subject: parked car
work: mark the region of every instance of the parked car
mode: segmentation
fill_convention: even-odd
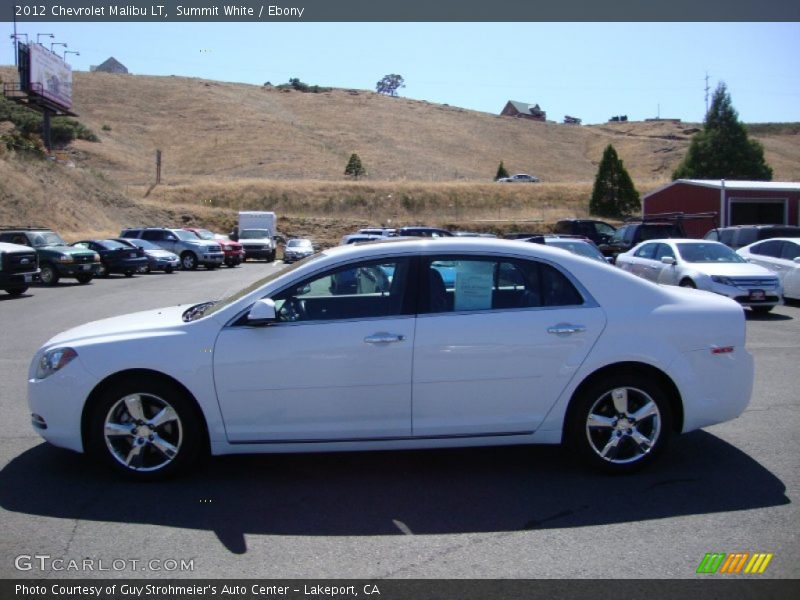
[[[452,238],[336,247],[269,275],[223,300],[147,311],[86,324],[53,337],[34,354],[29,371],[28,398],[34,429],[54,445],[94,455],[116,470],[140,480],[166,476],[190,465],[205,450],[214,454],[454,447],[565,442],[591,466],[621,474],[647,465],[661,453],[672,433],[690,431],[737,417],[747,407],[753,384],[753,361],[745,346],[745,325],[742,307],[725,297],[650,283],[624,272],[542,245],[500,240]],[[332,278],[345,270],[369,275],[352,295],[330,292]],[[445,285],[435,265],[445,263],[456,271],[451,286]]]
[[[554,233],[558,234],[575,235],[581,236],[589,239],[597,245],[609,243],[614,235],[615,227],[603,221],[588,219],[564,219],[558,221],[554,228]]]
[[[778,277],[768,269],[748,262],[727,246],[719,242],[689,239],[664,239],[648,241],[637,246],[628,252],[618,255],[616,263],[622,269],[656,283],[701,289],[729,297],[759,313],[766,313],[782,302],[782,289]]]
[[[782,283],[784,299],[800,300],[800,237],[789,238],[785,237],[770,239],[752,244],[739,249],[737,253],[750,262],[768,269],[776,274]]]
[[[238,240],[243,246],[245,254],[243,260],[258,259],[263,259],[270,263],[275,260],[276,252],[275,241],[269,229],[240,229],[238,233]]]
[[[312,243],[310,239],[302,238],[295,238],[287,241],[284,250],[284,257],[283,259],[285,263],[290,263],[307,257],[313,255],[315,251]]]
[[[628,251],[640,243],[652,239],[675,238],[686,238],[685,230],[680,222],[633,222],[624,224],[619,228],[615,230],[611,238],[608,242],[598,244],[599,248],[604,255],[616,260],[617,255]]]
[[[39,280],[39,271],[36,253],[32,248],[24,245],[0,242],[0,289],[13,296],[18,296],[26,292],[31,284]]]
[[[340,245],[346,245],[386,239],[386,237],[381,235],[371,234],[360,234],[350,234],[343,236],[340,241]]]
[[[453,233],[445,229],[433,227],[415,226],[408,226],[406,227],[402,227],[396,230],[396,236],[401,237],[430,237],[434,238],[443,237],[452,237]]]
[[[0,242],[4,242],[28,246],[35,250],[40,268],[40,282],[46,285],[56,285],[61,278],[74,278],[81,284],[88,284],[101,268],[100,256],[95,252],[87,249],[71,247],[56,233],[46,228],[32,227],[21,227],[0,229]]]
[[[73,247],[92,250],[100,256],[101,265],[97,272],[97,276],[107,276],[113,273],[121,273],[128,277],[132,277],[135,273],[144,271],[147,266],[147,259],[142,251],[112,239],[105,239],[101,240],[83,240],[72,244]]]
[[[712,229],[705,234],[704,239],[718,241],[734,249],[740,248],[762,240],[780,237],[785,238],[800,237],[800,226],[780,225],[739,225]]]
[[[216,234],[206,229],[198,228],[183,228],[193,233],[199,238],[203,240],[216,242],[221,246],[224,256],[223,263],[230,268],[236,267],[244,261],[245,253],[243,245],[220,234]]]
[[[375,235],[387,237],[391,237],[396,235],[396,229],[392,228],[364,228],[360,229],[356,232],[360,234],[371,235]]]
[[[589,240],[569,237],[563,237],[542,235],[544,236],[535,236],[526,240],[528,242],[544,244],[550,246],[563,249],[572,253],[606,263],[610,260],[602,254],[596,245]]]
[[[500,183],[537,183],[541,180],[538,177],[527,174],[521,173],[506,177],[495,180]]]
[[[186,270],[194,270],[201,264],[211,271],[223,264],[224,254],[220,244],[214,241],[201,240],[195,234],[183,229],[177,229],[152,227],[150,228],[130,228],[122,230],[120,237],[128,239],[143,239],[151,242],[179,256],[182,268]]]
[[[144,272],[163,271],[168,274],[173,273],[180,265],[180,258],[175,254],[164,249],[149,241],[137,238],[114,238],[114,240],[130,247],[141,250],[147,260],[147,264]]]

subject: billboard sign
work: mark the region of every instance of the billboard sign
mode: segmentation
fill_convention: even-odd
[[[29,44],[30,59],[30,66],[29,93],[35,93],[66,110],[72,108],[72,74],[71,67],[63,59],[40,44]]]

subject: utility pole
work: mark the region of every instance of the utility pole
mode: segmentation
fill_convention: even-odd
[[[705,89],[704,87],[705,95],[705,115],[707,115],[709,109],[708,105],[709,91],[710,90],[709,85],[709,76],[708,71],[706,71],[705,80]]]

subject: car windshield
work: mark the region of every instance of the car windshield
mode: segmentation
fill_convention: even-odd
[[[183,230],[171,230],[180,240],[187,241],[197,240],[198,236],[194,233],[189,231]]]
[[[43,232],[35,235],[33,242],[33,246],[36,247],[50,246],[67,245],[67,243],[57,234],[53,232]]]
[[[309,240],[301,239],[295,239],[287,241],[287,247],[293,247],[291,248],[302,247],[311,247],[311,243]]]
[[[123,248],[128,248],[130,247],[114,240],[107,239],[105,240],[101,240],[96,243],[106,249],[113,250]]]
[[[206,303],[202,310],[195,311],[187,319],[187,315],[195,306],[184,314],[184,320],[189,321],[198,319],[204,316],[207,316],[219,311],[275,279],[288,273],[311,261],[318,260],[323,254],[317,254],[298,261],[287,267],[279,271],[275,271],[245,287],[226,296],[217,302],[210,303]]]
[[[545,244],[565,249],[575,254],[595,259],[604,262],[606,262],[601,252],[596,248],[590,244],[584,242],[576,241],[552,240],[548,240]]]
[[[679,243],[677,246],[678,252],[683,260],[690,263],[743,263],[747,261],[730,248],[720,243],[697,243],[693,244]]]
[[[269,231],[264,229],[245,229],[240,232],[240,239],[261,239],[270,237]]]
[[[215,240],[215,237],[213,233],[207,230],[200,229],[192,232],[201,239],[206,240]]]
[[[149,241],[141,239],[130,239],[125,241],[127,241],[140,248],[147,250],[160,250],[161,248],[155,244]]]

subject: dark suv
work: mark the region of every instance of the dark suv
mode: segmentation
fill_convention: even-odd
[[[21,227],[17,228],[3,228],[0,232],[0,241],[32,247],[35,251],[39,262],[41,282],[46,285],[56,285],[61,277],[74,278],[81,284],[89,283],[101,268],[100,257],[96,252],[82,248],[71,247],[56,233],[46,228],[30,227]]]
[[[796,226],[782,225],[738,225],[713,229],[706,233],[704,239],[709,240],[718,241],[734,249],[737,249],[758,241],[779,237],[800,237],[800,227]]]
[[[221,245],[216,241],[207,241],[199,238],[195,233],[180,228],[134,228],[124,229],[119,237],[131,239],[137,238],[149,241],[179,256],[182,268],[186,270],[194,270],[199,265],[203,265],[210,270],[214,269],[223,263],[224,255]]]
[[[602,221],[586,219],[565,219],[557,222],[554,228],[554,233],[568,235],[581,236],[591,240],[597,245],[605,244],[609,243],[616,230],[614,226]]]
[[[0,242],[0,288],[13,296],[17,296],[26,292],[30,284],[39,280],[39,272],[36,252],[27,246],[9,243]]]
[[[608,242],[599,244],[599,248],[604,255],[615,259],[618,254],[626,252],[641,242],[652,239],[673,238],[682,238],[687,237],[681,222],[633,222],[624,224],[616,230]]]

